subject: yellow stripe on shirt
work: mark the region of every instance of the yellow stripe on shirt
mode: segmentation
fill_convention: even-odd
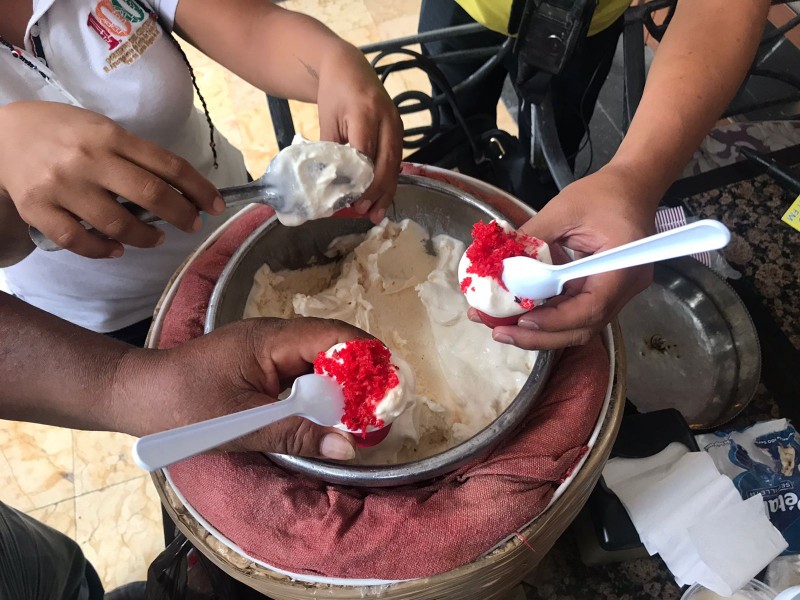
[[[477,22],[494,31],[507,35],[512,3],[512,0],[455,0],[459,5]],[[607,28],[618,19],[631,4],[631,0],[599,0],[598,5],[595,10],[588,32],[589,36],[595,35]],[[449,0],[436,0],[440,1],[451,1]]]

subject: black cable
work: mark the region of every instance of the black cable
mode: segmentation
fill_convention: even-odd
[[[205,99],[199,88],[193,68],[185,52],[175,37],[169,33],[168,29],[163,29],[178,50],[182,58],[188,69],[193,87],[197,94],[203,109],[204,114],[209,128],[209,132],[210,140],[209,145],[212,151],[214,170],[219,168],[217,152],[215,140],[215,127],[211,118],[209,110]]]
[[[442,72],[433,60],[417,52],[403,48],[381,52],[371,61],[371,65],[379,72],[382,83],[384,83],[390,74],[396,70],[404,70],[413,66],[421,70],[427,74],[432,85],[440,89],[453,112],[455,119],[466,135],[469,144],[476,164],[480,164],[487,159],[478,147],[463,115],[459,109],[453,89]],[[402,63],[394,63],[381,67],[377,67],[377,63],[384,58],[393,54],[402,54],[413,58]],[[432,111],[436,111],[436,103],[434,99],[421,92],[414,94],[414,98],[418,100],[419,105]],[[436,132],[431,128],[414,128],[414,135],[422,135],[422,139],[411,143],[422,145],[431,139]],[[409,97],[407,92],[398,96],[404,98]],[[405,142],[403,146],[408,147]]]
[[[587,95],[599,72],[602,63],[600,61],[596,66],[592,75],[583,93],[579,102],[577,113],[578,117],[582,123],[585,134],[584,138],[576,151],[566,157],[568,161],[578,155],[588,144],[589,148],[589,161],[586,168],[581,175],[575,179],[580,179],[586,176],[590,170],[594,159],[594,153],[593,142],[591,136],[590,125],[583,116],[583,110]]]

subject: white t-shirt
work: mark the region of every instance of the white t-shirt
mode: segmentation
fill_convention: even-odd
[[[243,184],[247,177],[242,155],[217,132],[215,136],[219,168],[214,170],[207,120],[193,105],[193,89],[186,63],[154,17],[157,13],[165,27],[172,28],[178,0],[33,0],[34,14],[28,26],[24,56],[48,73],[56,84],[51,83],[0,46],[0,106],[18,100],[46,100],[74,104],[109,117],[128,130],[183,157],[218,187]],[[215,218],[203,213],[204,227],[195,234],[186,234],[165,224],[166,242],[155,250],[127,247],[123,258],[92,260],[64,251],[48,253],[36,249],[29,257],[4,271],[10,291],[26,302],[79,325],[100,332],[116,331],[150,316],[171,275],[191,251],[231,214]],[[35,140],[19,140],[20,151]],[[46,66],[35,54],[43,54]]]

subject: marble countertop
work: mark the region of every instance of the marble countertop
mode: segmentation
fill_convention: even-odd
[[[757,422],[785,416],[792,406],[779,397],[780,375],[769,368],[774,360],[769,352],[771,348],[783,348],[783,354],[800,351],[800,233],[781,222],[780,218],[794,199],[793,195],[779,187],[769,176],[763,175],[753,179],[723,186],[683,199],[684,204],[697,216],[719,219],[731,229],[734,238],[726,251],[728,262],[744,276],[735,289],[756,290],[748,299],[761,305],[750,309],[758,330],[762,348],[762,381],[752,402],[730,426],[741,427]],[[542,562],[533,578],[535,585],[526,585],[527,600],[678,600],[682,593],[658,556],[588,568],[581,562],[573,532],[569,529]],[[764,321],[758,321],[754,314],[757,310]]]

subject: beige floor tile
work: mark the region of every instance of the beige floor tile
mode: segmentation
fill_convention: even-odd
[[[73,435],[74,451],[75,494],[80,495],[144,476],[144,472],[134,464],[131,458],[131,449],[134,438],[120,433],[75,431]]]
[[[73,439],[71,430],[26,423],[7,421],[0,421],[0,500],[22,511],[28,511],[71,498],[75,495],[73,480]]]
[[[239,125],[241,144],[239,148],[260,151],[270,151],[276,148],[276,141],[273,126],[265,100],[262,107],[251,107],[235,108],[234,113]]]
[[[247,167],[249,172],[255,177],[262,175],[266,170],[266,168],[277,152],[277,147],[273,150],[268,152],[257,151],[245,149],[242,150]]]
[[[232,72],[216,64],[215,77],[220,77],[224,82],[227,87],[235,108],[264,108],[266,105],[266,96],[264,92],[241,78]]]
[[[427,94],[431,94],[431,83],[426,73],[418,69],[408,69],[400,73],[404,81],[406,88],[423,92]]]
[[[358,47],[381,41],[377,27],[373,24],[352,29],[345,31],[339,33],[345,40]]]
[[[401,17],[410,16],[419,17],[419,11],[422,4],[422,0],[364,0],[364,4],[375,22],[380,23]]]
[[[394,98],[401,93],[414,88],[410,88],[405,77],[405,72],[398,72],[391,72],[386,78],[384,82],[384,86],[391,97]]]
[[[310,140],[318,140],[320,135],[319,119],[317,106],[315,104],[303,103],[295,101],[290,101],[290,107],[296,132]]]
[[[163,549],[163,538],[160,505],[149,475],[75,498],[76,530],[76,539],[86,555],[98,572],[107,590],[132,581],[145,579],[148,566]]]
[[[74,540],[76,536],[75,502],[73,498],[66,500],[41,508],[29,511],[27,514],[41,522],[59,531]]]
[[[504,130],[513,135],[518,135],[518,126],[514,119],[505,105],[502,100],[498,103],[497,116],[498,127],[503,130]]]
[[[418,14],[403,15],[389,20],[380,22],[376,22],[377,29],[381,40],[390,40],[396,38],[403,37],[416,34],[417,32],[419,18]]]
[[[211,113],[213,122],[216,129],[223,136],[235,147],[241,149],[242,142],[242,138],[238,120],[235,112],[231,111],[226,113],[215,112]]]
[[[421,0],[364,0],[365,5],[375,23],[380,23],[407,16],[411,16],[418,18],[421,6]]]
[[[262,95],[263,102],[261,107],[251,105],[235,107],[233,113],[224,121],[232,127],[237,127],[237,140],[235,144],[244,154],[246,166],[253,177],[260,177],[265,171],[270,161],[274,157],[278,150],[273,126],[267,106],[266,101]]]

